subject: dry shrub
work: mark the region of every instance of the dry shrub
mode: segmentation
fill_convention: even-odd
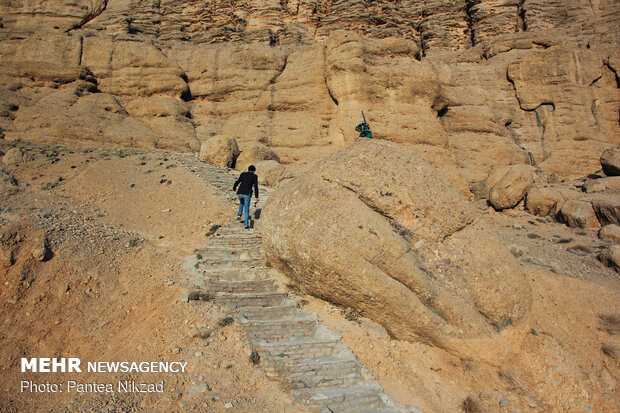
[[[601,349],[604,354],[609,357],[617,360],[620,359],[620,347],[614,344],[609,343],[607,344],[603,344]]]
[[[461,408],[464,413],[477,413],[481,412],[480,408],[477,403],[471,396],[467,396],[463,401],[461,405]]]
[[[620,315],[608,314],[601,314],[599,316],[602,329],[606,331],[610,334],[617,334],[620,330]]]

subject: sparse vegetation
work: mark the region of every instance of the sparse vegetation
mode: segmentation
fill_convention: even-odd
[[[214,234],[221,226],[218,224],[212,224],[208,231],[205,234],[206,237],[208,237]]]
[[[588,253],[592,253],[593,249],[590,247],[586,245],[582,244],[575,244],[568,247],[568,250],[574,252]]]
[[[234,318],[230,316],[227,316],[219,321],[218,324],[221,327],[225,327],[234,323]]]
[[[57,181],[55,182],[49,182],[41,185],[41,189],[44,190],[49,190],[55,188],[60,183]]]
[[[292,283],[287,283],[286,286],[293,294],[299,295],[303,294],[303,292],[300,287],[296,284]]]
[[[607,356],[614,359],[620,359],[620,348],[616,345],[609,343],[607,344],[603,344],[601,348],[602,352]]]
[[[212,299],[213,295],[209,292],[204,291],[200,290],[192,290],[188,295],[188,300],[191,301],[208,301]]]
[[[609,314],[605,315],[599,315],[601,326],[602,329],[610,334],[616,334],[620,333],[620,315]]]
[[[203,258],[203,256],[199,253],[197,254],[196,255],[196,259],[198,260],[202,260]]]
[[[466,397],[461,404],[461,408],[464,413],[477,413],[481,411],[476,401],[470,396]]]
[[[347,321],[357,322],[361,316],[360,314],[353,309],[349,307],[341,309],[341,310],[344,316]]]
[[[261,359],[259,353],[256,351],[252,351],[249,357],[251,362],[253,365],[257,365],[259,364]]]

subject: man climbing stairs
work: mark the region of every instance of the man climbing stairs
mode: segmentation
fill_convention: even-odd
[[[420,412],[416,407],[404,408],[395,404],[383,391],[381,387],[348,347],[342,343],[340,335],[321,326],[315,313],[301,310],[298,303],[285,292],[279,291],[276,283],[271,276],[275,270],[267,266],[261,248],[260,217],[261,210],[254,210],[254,230],[247,232],[241,222],[235,221],[217,230],[206,247],[198,251],[199,260],[194,256],[187,259],[186,268],[191,268],[194,278],[193,288],[211,295],[214,303],[230,312],[242,326],[255,359],[260,362],[269,377],[280,382],[287,389],[291,391],[294,399],[310,411],[319,412]],[[229,192],[237,176],[225,169],[213,167],[205,177],[213,185]],[[261,201],[266,201],[269,196],[269,189],[261,188]]]

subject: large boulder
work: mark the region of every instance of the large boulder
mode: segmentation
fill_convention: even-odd
[[[599,238],[605,240],[610,240],[620,245],[620,226],[614,224],[610,224],[605,226],[600,230],[599,234]]]
[[[583,190],[588,193],[597,192],[620,189],[620,176],[613,176],[609,177],[589,180],[583,185]]]
[[[513,208],[524,198],[528,190],[532,185],[534,181],[533,167],[526,165],[511,165],[501,178],[490,188],[489,195],[489,201],[494,208],[498,210]]]
[[[249,165],[253,164],[256,166],[256,162],[271,160],[275,161],[279,163],[280,159],[278,155],[271,149],[263,145],[259,144],[253,144],[247,147],[242,150],[237,160],[236,165],[236,169],[243,171],[245,171]]]
[[[616,244],[613,244],[599,255],[599,260],[605,265],[614,269],[620,273],[620,245]]]
[[[231,168],[234,167],[236,160],[240,153],[236,139],[229,137],[221,136],[217,136],[209,139],[201,144],[199,156],[199,160],[219,166]]]
[[[616,176],[620,175],[620,146],[618,147],[608,149],[602,153],[600,160],[601,165],[604,173],[608,176]]]
[[[494,232],[474,212],[460,191],[423,159],[395,144],[382,141],[360,140],[350,147],[321,162],[308,173],[284,183],[273,193],[264,209],[263,229],[265,254],[271,264],[291,277],[306,291],[336,304],[353,308],[382,325],[396,338],[414,341],[425,341],[462,354],[485,346],[467,346],[465,339],[484,340],[494,337],[508,325],[517,324],[530,311],[530,288],[519,265]]]
[[[287,168],[287,167],[274,160],[267,160],[265,161],[259,161],[254,164],[257,169],[256,174],[257,172],[259,183],[265,185],[269,187],[274,187],[280,182],[286,179],[292,177]]]
[[[2,160],[5,165],[17,165],[23,162],[27,159],[23,152],[19,148],[15,147],[8,150],[3,157]]]
[[[620,190],[615,191],[606,191],[595,197],[592,203],[595,212],[598,219],[602,225],[613,224],[620,225]]]
[[[530,214],[541,216],[545,216],[551,213],[556,207],[556,206],[564,201],[564,197],[561,190],[557,188],[537,187],[532,187],[527,193],[525,204],[525,208]]]
[[[601,227],[594,210],[591,202],[578,200],[569,200],[562,204],[562,206],[557,213],[557,219],[561,222],[565,223],[569,227],[589,229],[598,229]]]

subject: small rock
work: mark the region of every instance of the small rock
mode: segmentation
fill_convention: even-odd
[[[602,153],[600,160],[601,165],[604,173],[608,176],[616,176],[620,175],[620,146],[618,147],[608,149]]]
[[[205,392],[208,390],[208,386],[205,384],[199,384],[191,386],[187,393],[188,396],[192,396],[192,395]]]
[[[523,226],[517,223],[514,223],[512,227],[514,228],[512,229],[516,229],[518,230],[523,229]]]
[[[510,251],[516,258],[521,257],[527,255],[528,251],[526,248],[513,244],[509,244],[508,248]]]
[[[558,220],[573,228],[596,229],[601,227],[591,203],[586,201],[570,200],[564,203],[558,212],[557,216]]]
[[[233,404],[231,403],[226,403],[225,406],[226,409],[229,409],[233,407]]]
[[[0,248],[0,267],[5,266],[3,267],[8,267],[13,265],[15,261],[13,251],[10,249],[6,249],[2,248],[1,250]]]
[[[188,294],[185,294],[180,297],[179,301],[186,303],[190,302],[189,301],[189,297]]]
[[[32,254],[35,259],[39,261],[46,261],[50,257],[51,253],[48,247],[45,239],[35,239],[35,246],[32,251]]]
[[[620,245],[614,244],[607,249],[602,252],[599,256],[599,260],[604,264],[609,267],[613,267],[616,271],[620,272]]]
[[[197,357],[201,357],[203,354],[204,353],[200,351],[196,351],[198,352],[195,352],[195,356]]]
[[[620,226],[613,224],[604,226],[599,233],[599,239],[605,239],[610,240],[616,243],[616,244],[620,244]]]
[[[500,401],[500,403],[502,406],[506,406],[508,404],[508,400],[506,396],[504,395],[503,395]]]
[[[2,159],[3,162],[7,165],[17,165],[23,162],[25,159],[23,152],[18,148],[12,148],[7,151]]]

